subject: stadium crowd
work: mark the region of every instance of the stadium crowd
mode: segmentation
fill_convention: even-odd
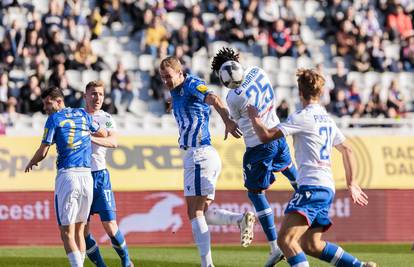
[[[323,101],[329,111],[337,116],[368,117],[383,116],[393,118],[405,116],[411,92],[401,89],[397,79],[393,79],[383,95],[383,84],[377,82],[370,85],[371,92],[368,98],[361,97],[361,83],[347,76],[354,73],[397,73],[414,71],[414,36],[413,31],[414,3],[409,0],[332,0],[314,1],[323,15],[315,28],[322,35],[318,38],[329,46],[329,56],[318,62],[314,57],[312,44],[302,31],[309,21],[303,14],[303,7],[291,0],[252,0],[182,1],[178,0],[152,1],[114,0],[92,1],[85,5],[83,0],[49,0],[47,11],[41,12],[37,7],[41,1],[2,0],[0,14],[0,110],[3,125],[11,125],[17,114],[31,114],[42,111],[41,92],[53,84],[63,89],[67,106],[79,107],[84,105],[81,88],[74,88],[67,74],[69,70],[102,72],[111,70],[104,110],[114,114],[122,110],[129,112],[134,99],[143,90],[149,90],[148,94],[158,101],[166,100],[168,96],[157,73],[157,62],[149,73],[149,87],[133,82],[135,73],[126,69],[121,61],[109,63],[103,57],[104,51],[99,51],[91,45],[101,39],[105,30],[111,32],[115,22],[128,31],[128,40],[137,46],[138,55],[149,54],[155,63],[167,55],[176,55],[190,73],[194,69],[193,59],[200,51],[211,49],[211,44],[218,41],[224,41],[236,47],[241,53],[249,53],[260,59],[269,56],[278,58],[291,57],[296,60],[303,57],[310,58],[315,65],[326,77],[328,91]],[[283,120],[289,113],[289,99],[284,99],[277,110]],[[169,13],[182,15],[184,24],[175,29]],[[217,77],[213,74],[204,78],[212,84],[218,84]],[[23,15],[23,21],[14,15],[16,11]],[[300,4],[312,0],[302,0]],[[335,61],[335,68],[330,64]]]

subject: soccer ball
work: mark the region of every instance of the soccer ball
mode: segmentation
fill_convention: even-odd
[[[221,82],[225,87],[233,89],[238,88],[241,84],[243,80],[244,76],[244,72],[243,68],[240,63],[239,63],[235,61],[227,61],[220,67],[219,74],[219,78]]]

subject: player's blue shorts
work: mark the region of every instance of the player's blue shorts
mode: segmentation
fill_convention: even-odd
[[[111,186],[110,177],[108,170],[104,169],[105,170],[93,171],[92,176],[94,181],[94,185],[93,200],[91,208],[90,215],[98,213],[100,216],[101,221],[110,221],[116,219],[116,208],[114,196]]]
[[[330,188],[321,186],[300,186],[298,190],[294,194],[289,202],[284,214],[293,213],[298,213],[305,217],[307,220],[308,225],[312,228],[322,227],[324,232],[333,224],[329,218],[329,210],[334,198],[334,192]]]
[[[244,186],[248,189],[267,189],[275,180],[274,172],[284,171],[292,162],[288,146],[285,137],[268,143],[259,145],[251,148],[247,148],[243,158],[243,166],[245,182]]]

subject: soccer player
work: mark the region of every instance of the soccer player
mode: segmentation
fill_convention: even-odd
[[[276,110],[274,92],[270,80],[264,71],[258,67],[250,67],[245,70],[243,81],[239,87],[229,91],[226,100],[232,117],[236,120],[242,131],[246,147],[246,151],[243,158],[243,168],[245,180],[244,186],[248,189],[248,196],[255,208],[258,217],[269,243],[271,250],[270,254],[265,266],[272,266],[278,262],[283,258],[283,254],[277,244],[277,232],[275,226],[273,212],[265,195],[265,192],[275,180],[274,172],[282,172],[290,181],[295,189],[297,172],[295,165],[292,162],[288,146],[284,137],[276,141],[262,142],[258,137],[253,128],[248,116],[247,107],[249,103],[254,104],[259,110],[264,123],[268,127],[274,127],[279,123],[279,119],[276,114]],[[230,48],[222,48],[215,56],[212,63],[212,68],[219,76],[219,71],[223,64],[229,61],[239,62],[239,54]],[[236,68],[241,66],[237,64]]]
[[[251,242],[255,218],[253,213],[249,212],[242,214],[233,213],[222,209],[209,210],[208,206],[214,199],[216,182],[221,170],[221,163],[218,153],[211,145],[211,140],[208,126],[209,122],[210,105],[214,106],[225,123],[225,140],[229,132],[236,138],[241,138],[241,133],[236,123],[230,118],[229,113],[223,104],[220,98],[211,92],[200,78],[184,73],[180,61],[175,57],[166,57],[160,64],[159,71],[162,81],[171,92],[173,113],[179,128],[179,141],[180,148],[186,151],[183,158],[184,170],[184,195],[186,199],[188,216],[191,222],[193,237],[200,254],[202,267],[213,267],[210,244],[210,234],[207,224],[228,224],[239,225],[241,232],[241,240],[242,246],[248,246]]]
[[[115,200],[111,185],[109,172],[106,168],[106,161],[105,159],[107,148],[113,148],[117,147],[117,140],[115,123],[110,114],[106,113],[101,108],[103,103],[105,90],[103,81],[91,81],[86,85],[85,96],[86,110],[93,118],[93,119],[100,127],[105,129],[108,133],[108,137],[91,137],[92,145],[92,155],[91,166],[93,181],[93,199],[90,214],[99,214],[103,227],[111,240],[112,246],[119,256],[123,267],[130,267],[134,265],[130,259],[127,246],[123,235],[119,230],[116,220],[116,209]],[[89,222],[85,228],[86,251],[89,258],[96,266],[101,267],[106,266],[102,257],[97,243],[89,231]]]
[[[302,69],[297,72],[300,99],[303,105],[303,109],[291,115],[286,122],[279,124],[274,128],[268,129],[261,121],[261,116],[256,107],[248,106],[248,113],[257,134],[264,143],[290,135],[293,137],[296,159],[299,169],[298,183],[299,187],[288,204],[279,234],[278,243],[284,254],[290,266],[299,267],[309,266],[305,253],[336,266],[351,267],[373,267],[378,266],[373,262],[363,263],[337,245],[322,240],[322,234],[332,225],[328,215],[330,206],[334,198],[335,187],[331,169],[331,160],[332,147],[336,148],[342,156],[348,190],[354,203],[365,207],[368,203],[368,197],[361,189],[354,179],[355,168],[352,150],[345,142],[345,138],[325,109],[319,103],[325,81],[323,77],[316,71],[308,69]]]
[[[82,266],[85,258],[85,248],[84,229],[89,213],[92,201],[93,193],[93,180],[91,174],[91,149],[90,132],[102,137],[106,136],[107,132],[103,129],[99,129],[99,125],[93,122],[92,117],[83,109],[78,109],[66,108],[64,102],[64,96],[60,88],[52,87],[43,92],[41,96],[43,101],[44,109],[49,116],[46,122],[41,145],[25,168],[25,172],[28,172],[41,161],[45,158],[51,145],[56,143],[57,147],[57,174],[55,182],[55,208],[57,220],[60,228],[61,236],[69,261],[72,267],[78,267]]]

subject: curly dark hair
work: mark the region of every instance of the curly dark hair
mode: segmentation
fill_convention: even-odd
[[[239,62],[239,53],[237,53],[231,48],[224,47],[218,51],[214,57],[212,62],[211,69],[215,72],[217,73],[220,69],[220,68],[225,62],[230,61],[234,61]]]

